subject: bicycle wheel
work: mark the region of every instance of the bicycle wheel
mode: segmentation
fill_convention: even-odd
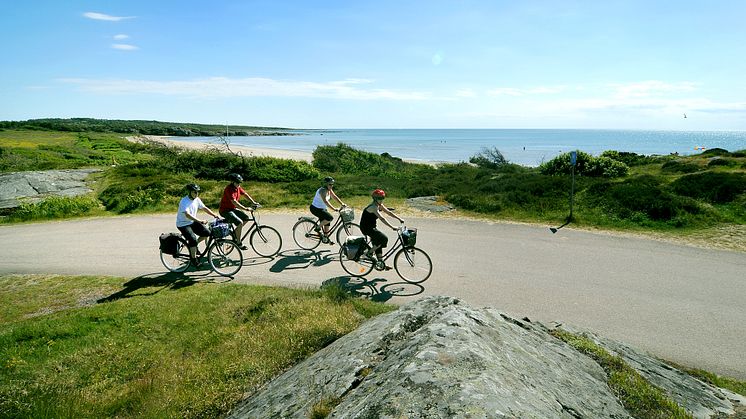
[[[217,239],[210,247],[208,251],[208,258],[211,268],[220,275],[229,277],[234,275],[243,267],[243,258],[242,251],[234,241],[223,239]]]
[[[319,246],[321,242],[321,235],[313,229],[318,225],[317,223],[307,219],[300,219],[293,227],[293,238],[296,244],[302,249],[311,250]]]
[[[348,259],[343,248],[341,246],[339,254],[339,259],[342,266],[345,271],[352,276],[357,277],[361,277],[366,275],[372,271],[374,267],[375,261],[372,260],[364,255],[361,255],[358,260]]]
[[[412,283],[421,283],[428,279],[432,271],[432,263],[430,257],[421,249],[414,247],[406,247],[398,251],[394,259],[394,268],[400,277],[407,282]]]
[[[280,252],[282,245],[282,239],[280,233],[272,227],[268,226],[261,226],[253,230],[249,239],[252,249],[259,255],[265,257],[270,257],[274,256]]]
[[[336,234],[337,243],[341,246],[344,244],[347,237],[352,236],[364,236],[360,229],[359,225],[352,223],[346,223],[339,227]]]
[[[186,271],[190,265],[190,256],[186,241],[180,238],[179,237],[176,254],[166,254],[160,251],[160,259],[163,265],[171,272],[180,273]]]

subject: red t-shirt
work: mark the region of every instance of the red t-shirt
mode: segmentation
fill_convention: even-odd
[[[245,192],[240,185],[238,187],[234,187],[233,184],[229,184],[225,189],[219,205],[219,211],[231,210],[236,208],[232,201],[234,200],[239,201],[242,193],[246,193]]]

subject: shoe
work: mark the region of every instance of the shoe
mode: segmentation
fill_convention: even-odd
[[[238,244],[238,248],[242,250],[248,250],[248,247],[242,244]]]
[[[376,260],[376,258],[373,252],[374,251],[369,250],[365,252],[365,256],[370,259],[375,260]]]
[[[201,259],[198,259],[190,258],[190,262],[195,268],[199,268],[203,263]]]
[[[321,230],[319,226],[315,226],[314,229],[314,230],[316,233],[320,233],[321,231]]]

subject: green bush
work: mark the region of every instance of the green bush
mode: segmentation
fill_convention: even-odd
[[[385,153],[380,155],[355,149],[342,143],[332,146],[318,146],[313,153],[313,166],[320,171],[326,173],[336,173],[386,177],[394,179],[411,179],[431,176],[435,173],[435,169],[429,165],[409,163]]]
[[[608,157],[594,157],[587,153],[581,151],[577,151],[576,165],[574,169],[576,174],[582,176],[614,178],[626,176],[629,172],[629,168],[626,164]],[[542,174],[552,176],[556,175],[571,174],[573,169],[570,153],[564,153],[551,160],[540,165],[539,169]]]
[[[675,160],[670,160],[664,163],[661,168],[662,172],[666,173],[692,173],[696,172],[700,170],[700,166],[683,159],[677,159]]]
[[[704,156],[728,156],[732,153],[730,153],[726,150],[721,148],[711,148],[713,149],[708,149],[702,152],[701,155]]]
[[[9,221],[27,221],[51,219],[88,215],[100,208],[101,205],[95,197],[91,195],[82,195],[74,197],[56,196],[52,196],[38,203],[22,203],[21,206],[14,210],[9,217]]]
[[[737,196],[746,193],[746,173],[730,172],[704,172],[683,176],[671,183],[671,190],[678,194],[698,199],[702,199],[712,203],[725,203],[733,201]]]
[[[708,163],[708,167],[713,167],[720,166],[733,167],[738,166],[738,161],[732,159],[717,157],[711,159]]]
[[[609,150],[603,152],[600,156],[612,159],[623,163],[630,167],[638,166],[656,163],[660,162],[663,158],[659,156],[649,156],[641,155],[631,152],[624,152]]]

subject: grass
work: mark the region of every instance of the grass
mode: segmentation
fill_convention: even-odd
[[[690,414],[675,402],[666,396],[664,392],[651,384],[646,380],[620,357],[611,354],[588,338],[557,329],[549,333],[568,344],[580,352],[589,356],[593,359],[606,371],[608,384],[610,388],[628,412],[634,417],[641,419],[652,418],[693,418]]]
[[[248,392],[253,391],[284,370],[354,329],[367,317],[388,311],[393,307],[366,301],[349,299],[335,291],[318,291],[195,282],[183,277],[168,275],[127,280],[120,278],[16,275],[0,277],[0,384],[0,417],[217,417],[225,414]]]

